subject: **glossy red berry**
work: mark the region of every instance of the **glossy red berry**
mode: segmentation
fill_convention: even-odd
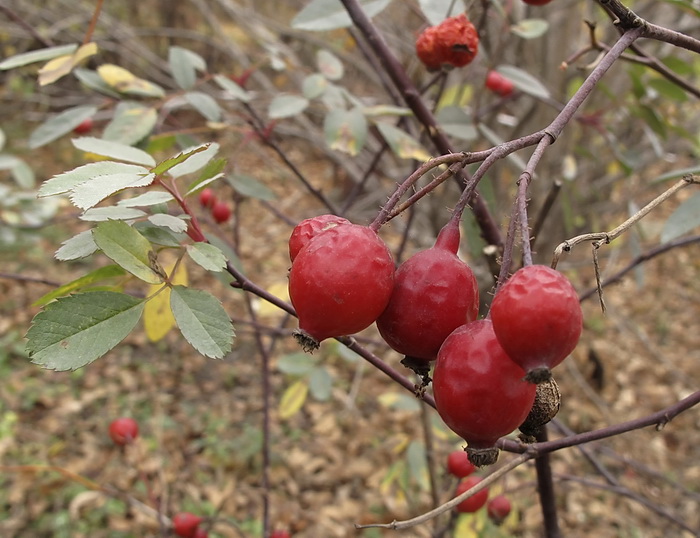
[[[139,431],[138,423],[134,419],[127,417],[122,417],[112,421],[109,426],[109,433],[110,437],[115,444],[122,446],[130,444],[137,438]]]
[[[583,317],[576,290],[563,274],[545,265],[531,265],[520,269],[498,290],[491,305],[490,314],[498,341],[509,356],[528,373],[528,379],[535,383],[543,381],[551,377],[550,370],[564,360],[575,348],[581,335]]]
[[[202,207],[209,208],[213,207],[213,206],[217,200],[214,191],[210,188],[204,188],[199,194],[199,202]]]
[[[507,356],[495,336],[491,321],[487,319],[471,322],[456,329],[445,341],[440,349],[433,375],[433,390],[437,410],[445,424],[468,443],[467,451],[470,461],[478,466],[495,463],[498,453],[493,444],[501,437],[510,433],[520,425],[529,413],[535,397],[536,386],[523,380],[525,372]]]
[[[84,120],[73,129],[73,132],[77,134],[84,134],[88,133],[92,130],[94,123],[92,118],[87,118]]]
[[[488,516],[496,525],[500,525],[511,512],[511,504],[508,498],[503,495],[498,495],[490,500],[487,506],[487,512]]]
[[[448,455],[447,464],[447,469],[449,473],[458,478],[464,478],[472,474],[477,469],[469,460],[467,453],[463,450],[455,450]]]
[[[270,534],[270,538],[291,538],[291,536],[289,532],[285,530],[275,530]]]
[[[300,250],[314,237],[320,233],[336,226],[343,224],[352,224],[347,219],[331,214],[322,215],[306,219],[300,222],[294,229],[289,240],[289,254],[292,262]]]
[[[229,206],[225,202],[221,201],[216,201],[212,207],[211,212],[212,216],[217,223],[221,224],[227,221],[231,216],[231,210]]]
[[[289,273],[289,294],[299,319],[299,331],[296,336],[306,350],[311,351],[317,348],[319,342],[327,338],[357,333],[372,324],[387,306],[394,284],[394,262],[387,247],[374,231],[367,227],[353,224],[348,224],[331,228],[313,238],[296,256]]]
[[[476,29],[464,13],[454,17],[447,18],[438,25],[427,28],[419,36],[416,42],[416,53],[419,58],[429,70],[437,70],[443,65],[455,67],[462,67],[472,62],[478,51],[479,38]]]
[[[178,536],[185,538],[195,538],[196,533],[203,518],[188,512],[182,512],[176,514],[173,518],[172,522],[173,524],[173,532]]]
[[[514,90],[514,86],[513,82],[496,71],[489,71],[484,85],[490,90],[499,95],[504,97],[512,94]]]
[[[530,5],[539,6],[547,4],[551,2],[553,0],[523,0],[523,2]]]
[[[404,262],[396,271],[394,288],[388,306],[377,320],[377,327],[384,340],[396,351],[411,358],[431,361],[435,359],[442,343],[453,330],[467,322],[477,318],[479,305],[478,284],[471,269],[457,255],[460,240],[459,223],[450,221],[440,232],[433,247],[419,252]]]
[[[478,492],[463,501],[454,508],[461,513],[474,513],[483,507],[486,503],[488,499],[488,488],[484,488]],[[456,496],[461,494],[470,489],[482,481],[481,477],[472,476],[459,483],[456,490]]]

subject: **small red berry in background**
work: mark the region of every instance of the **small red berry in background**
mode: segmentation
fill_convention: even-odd
[[[120,446],[131,444],[138,435],[139,431],[138,424],[133,418],[123,417],[112,421],[109,426],[109,433],[110,437],[114,443]]]
[[[550,370],[563,361],[575,348],[581,335],[583,315],[575,288],[563,274],[547,266],[541,265],[531,265],[519,269],[497,292],[491,305],[490,316],[497,339],[509,357],[527,372],[529,381],[535,383],[545,381],[551,377]]]
[[[214,205],[212,206],[211,211],[212,216],[217,223],[221,224],[229,220],[231,216],[231,209],[228,204],[222,201],[215,201]]]
[[[513,93],[514,89],[514,85],[513,82],[498,72],[491,70],[487,75],[485,85],[488,89],[501,96],[505,97]]]
[[[472,474],[477,468],[469,461],[468,456],[464,450],[455,450],[448,455],[447,464],[447,469],[449,473],[458,478],[464,478]]]
[[[331,214],[322,215],[306,219],[300,222],[294,229],[289,240],[289,250],[290,260],[293,262],[299,252],[312,238],[325,231],[342,224],[352,224],[347,219]]]
[[[515,430],[527,417],[535,399],[536,386],[523,380],[525,371],[509,358],[497,340],[490,320],[485,319],[471,322],[458,328],[448,336],[439,351],[433,374],[433,390],[437,411],[447,426],[467,442],[467,453],[471,462],[477,466],[493,464],[498,456],[498,451],[494,446],[497,440]]]
[[[523,0],[523,2],[530,5],[539,6],[547,4],[551,2],[553,0]]]
[[[93,118],[88,118],[84,120],[73,129],[73,132],[77,134],[85,134],[91,131],[93,127]]]
[[[217,200],[214,191],[210,188],[205,188],[200,192],[199,197],[199,202],[202,207],[210,208],[214,205]]]
[[[496,525],[500,525],[511,512],[511,504],[507,497],[503,495],[498,495],[489,501],[487,507],[487,513],[489,517]]]
[[[408,357],[426,362],[435,360],[441,345],[452,331],[467,322],[477,318],[479,306],[479,293],[477,281],[470,267],[457,256],[460,240],[459,221],[450,221],[440,232],[433,247],[419,252],[409,258],[396,271],[394,288],[388,306],[377,320],[377,327],[382,337],[392,349]]]
[[[291,538],[291,536],[289,532],[285,530],[275,530],[271,533],[269,538]]]
[[[289,273],[289,294],[299,319],[299,329],[294,335],[305,350],[312,351],[318,348],[320,342],[328,338],[353,334],[366,328],[373,323],[387,306],[394,286],[394,261],[386,245],[370,227],[351,224],[346,224],[331,228],[313,238],[295,257]]]
[[[208,534],[203,528],[199,527],[197,527],[193,535],[193,538],[208,538]]]
[[[478,51],[479,38],[476,29],[464,13],[460,15],[446,19],[439,24],[425,29],[416,40],[416,53],[419,58],[429,70],[437,70],[443,65],[455,67],[462,67],[471,63]]]
[[[488,499],[488,488],[485,488],[463,501],[454,508],[461,513],[472,513],[477,511],[485,505]],[[482,481],[481,477],[472,476],[461,482],[457,487],[455,497],[470,489]]]
[[[203,518],[188,512],[182,512],[176,514],[173,518],[172,522],[173,524],[173,532],[178,536],[185,538],[195,538],[196,533]]]

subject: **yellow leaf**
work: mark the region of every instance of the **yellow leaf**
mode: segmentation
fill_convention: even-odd
[[[285,391],[280,401],[279,410],[280,418],[287,419],[296,414],[302,407],[306,399],[308,392],[308,386],[305,379],[301,379],[289,386]]]
[[[38,81],[40,86],[48,85],[58,80],[69,73],[85,59],[97,53],[98,49],[96,43],[91,42],[81,46],[74,53],[60,56],[49,61],[39,70],[38,77]]]
[[[474,527],[474,518],[473,514],[463,514],[459,516],[459,517],[453,534],[454,538],[478,538],[479,534]]]
[[[143,316],[144,324],[144,328],[147,338],[152,342],[156,342],[162,339],[175,325],[175,320],[170,307],[170,295],[171,289],[168,287],[148,301],[145,306]],[[184,264],[180,264],[176,272],[171,277],[171,281],[173,285],[187,285],[188,279],[186,268]],[[154,284],[149,287],[148,296],[152,295],[162,287],[162,284]],[[174,262],[165,267],[166,274],[170,274],[174,266]]]
[[[158,86],[150,82],[136,76],[126,69],[113,64],[103,64],[97,68],[97,72],[106,84],[118,91],[122,93],[133,93],[155,97],[159,97],[164,94],[163,90]]]
[[[288,281],[279,281],[267,288],[267,291],[273,295],[285,301],[289,301]],[[280,316],[285,313],[278,307],[266,301],[261,300],[258,304],[257,311],[260,316]]]

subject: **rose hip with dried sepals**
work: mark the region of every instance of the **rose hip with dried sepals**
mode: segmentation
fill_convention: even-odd
[[[352,224],[347,219],[331,214],[322,215],[306,219],[300,222],[293,230],[289,240],[289,250],[290,260],[294,261],[298,253],[312,238],[325,231],[336,226],[346,224]]]
[[[478,467],[495,463],[499,451],[494,445],[499,438],[510,433],[518,427],[529,413],[535,397],[536,389],[534,385],[523,380],[525,372],[507,356],[496,338],[491,321],[486,319],[471,322],[458,328],[448,336],[440,349],[433,375],[433,391],[437,411],[447,426],[467,442],[467,453],[471,462]]]
[[[443,342],[453,330],[467,322],[477,318],[479,305],[478,285],[471,268],[457,256],[460,240],[459,221],[455,220],[448,223],[440,232],[434,246],[417,253],[404,262],[396,271],[394,288],[388,306],[377,320],[377,327],[384,340],[396,351],[411,358],[426,362],[434,360]]]
[[[299,319],[299,329],[294,335],[306,351],[312,351],[318,348],[320,342],[328,338],[352,334],[361,331],[373,323],[388,304],[394,284],[394,264],[392,256],[385,244],[373,230],[367,227],[353,224],[347,224],[331,228],[311,239],[295,258],[289,273],[289,295]]]
[[[575,348],[581,335],[583,315],[575,288],[563,274],[547,266],[541,265],[530,265],[517,270],[496,293],[490,309],[490,316],[497,339],[509,357],[527,372],[527,379],[535,384],[551,378],[551,370],[565,359]]]

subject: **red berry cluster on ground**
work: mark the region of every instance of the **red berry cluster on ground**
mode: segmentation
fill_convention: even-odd
[[[527,372],[529,380],[536,383],[549,379],[551,375],[550,370],[563,361],[575,349],[582,331],[582,312],[576,291],[567,278],[559,272],[544,265],[532,265],[521,268],[498,290],[491,305],[490,314],[496,338],[510,358]]]
[[[470,267],[457,257],[460,239],[459,221],[450,221],[440,232],[434,246],[416,254],[404,262],[396,272],[395,285],[387,308],[377,320],[377,327],[384,340],[396,351],[411,358],[426,361],[434,360],[442,343],[453,330],[467,322],[476,319],[479,306],[479,294],[477,282]]]
[[[232,212],[230,206],[225,202],[219,200],[211,188],[204,188],[199,195],[199,201],[201,206],[210,210],[210,212],[214,220],[219,224],[222,224],[230,219]]]
[[[418,37],[416,43],[416,52],[419,58],[429,70],[438,70],[443,66],[462,67],[471,63],[478,51],[479,38],[476,29],[464,13],[460,15],[446,19],[439,24],[425,29]]]
[[[501,96],[505,97],[511,95],[514,90],[514,86],[513,82],[498,72],[493,70],[488,72],[485,83],[485,85],[488,89]]]
[[[347,223],[319,230],[296,254],[289,273],[289,294],[299,320],[299,330],[295,335],[305,350],[312,351],[317,348],[320,342],[328,338],[353,334],[366,328],[374,322],[387,306],[394,286],[394,263],[390,251],[376,233],[368,227]],[[290,252],[296,249],[290,247]]]
[[[109,426],[109,436],[116,445],[123,446],[130,444],[138,437],[139,430],[138,423],[132,418],[126,417],[122,417],[112,421]]]
[[[200,526],[203,518],[194,514],[187,512],[176,513],[172,520],[173,532],[178,536],[184,538],[206,538],[207,534]]]

